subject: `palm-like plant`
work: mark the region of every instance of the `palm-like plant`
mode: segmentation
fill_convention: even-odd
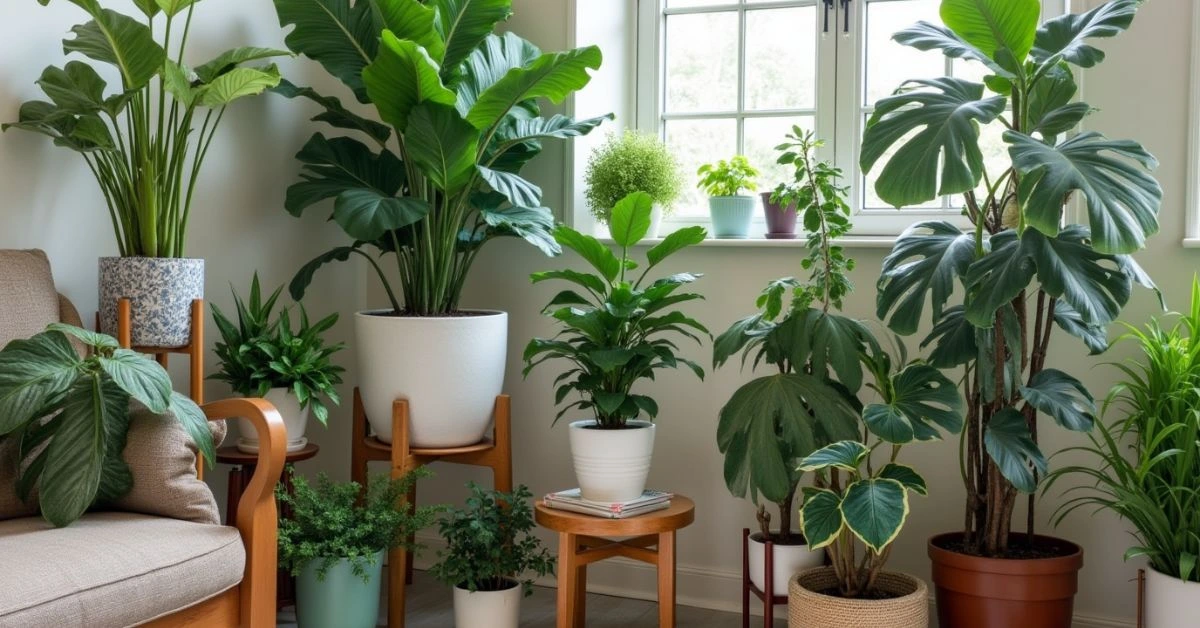
[[[600,67],[601,53],[595,46],[547,54],[514,33],[492,34],[494,27],[511,16],[511,0],[274,0],[282,26],[294,26],[285,41],[292,50],[316,60],[351,89],[359,103],[372,103],[383,123],[353,114],[337,99],[285,82],[278,91],[286,96],[309,98],[325,110],[313,119],[356,132],[368,140],[315,134],[296,157],[304,164],[303,180],[289,188],[285,207],[295,216],[323,200],[334,198],[332,218],[354,242],[321,255],[302,268],[289,287],[294,298],[300,299],[318,267],[356,255],[367,258],[385,286],[393,311],[418,316],[442,315],[456,311],[463,283],[481,246],[493,237],[519,236],[551,255],[561,252],[552,236],[554,213],[543,205],[541,188],[518,175],[523,166],[540,152],[542,140],[585,135],[610,116],[578,121],[561,115],[542,117],[538,100],[558,103],[590,81],[589,71]],[[393,255],[403,294],[403,306],[382,269],[364,247]]]
[[[1105,326],[1116,318],[1137,283],[1151,288],[1154,284],[1130,256],[1157,230],[1162,189],[1149,173],[1158,162],[1137,142],[1109,139],[1094,131],[1074,133],[1092,108],[1076,99],[1074,68],[1092,68],[1105,57],[1091,39],[1116,36],[1131,25],[1140,0],[1114,0],[1083,14],[1055,18],[1039,26],[1040,4],[1037,0],[942,0],[942,25],[921,22],[894,35],[898,43],[982,64],[991,72],[982,83],[949,77],[905,82],[895,94],[878,101],[864,136],[860,166],[869,172],[891,151],[875,186],[880,197],[898,207],[929,201],[941,195],[963,194],[968,230],[952,222],[921,222],[904,232],[883,264],[876,311],[896,333],[915,334],[929,300],[934,328],[921,346],[933,345],[930,362],[941,368],[964,368],[963,389],[969,405],[964,440],[963,474],[967,489],[965,540],[974,551],[990,556],[1003,555],[1008,546],[1013,511],[1019,493],[1034,493],[1048,466],[1036,440],[1039,412],[1068,429],[1087,432],[1093,425],[1093,401],[1083,384],[1067,373],[1044,366],[1055,324],[1097,352],[1107,348]],[[998,171],[987,173],[979,144],[982,126],[1001,126],[1010,161]],[[1087,225],[1064,224],[1070,201],[1086,209]],[[961,304],[950,304],[954,291],[961,290]],[[1028,527],[1033,528],[1032,502]]]

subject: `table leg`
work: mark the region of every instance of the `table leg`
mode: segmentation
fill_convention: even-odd
[[[676,589],[675,584],[676,561],[675,540],[675,532],[659,533],[657,552],[658,556],[658,588],[659,622],[660,628],[674,628],[675,622]]]
[[[402,628],[405,624],[405,601],[406,595],[405,586],[407,550],[401,546],[392,550],[388,554],[388,628]]]
[[[557,628],[582,628],[582,626],[575,627],[575,609],[577,593],[576,587],[579,574],[576,539],[576,535],[566,532],[560,532],[559,539],[557,606]]]
[[[576,579],[574,591],[574,607],[573,620],[575,628],[583,628],[586,624],[586,592],[587,570],[587,566],[579,566],[576,570]]]
[[[226,525],[231,526],[236,526],[238,510],[238,505],[252,472],[248,473],[243,466],[234,466],[229,471],[227,488]]]

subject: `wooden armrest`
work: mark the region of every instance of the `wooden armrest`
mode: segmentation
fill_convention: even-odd
[[[246,564],[244,578],[240,586],[241,626],[252,628],[275,626],[276,612],[277,545],[278,523],[274,492],[284,467],[287,438],[284,423],[275,408],[263,399],[251,398],[234,398],[203,405],[203,410],[210,421],[239,417],[246,419],[254,426],[258,438],[259,450],[254,473],[238,504],[236,524],[246,548]]]

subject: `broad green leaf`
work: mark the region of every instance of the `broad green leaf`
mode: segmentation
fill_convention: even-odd
[[[770,328],[773,324],[764,320],[762,314],[755,314],[737,321],[715,339],[713,343],[713,369],[720,367],[731,357],[762,337]]]
[[[1033,439],[1023,414],[1014,408],[1005,408],[990,419],[985,428],[984,443],[988,456],[995,462],[1001,473],[1015,488],[1024,493],[1032,493],[1036,491],[1039,477],[1044,476],[1047,470],[1047,461]]]
[[[1016,78],[1012,72],[1002,67],[986,53],[963,39],[957,34],[944,26],[923,21],[919,22],[894,34],[893,38],[897,43],[924,51],[941,50],[946,57],[957,58],[981,62],[997,75],[1007,78]]]
[[[376,190],[368,188],[346,189],[335,198],[333,218],[346,233],[357,240],[373,241],[379,239],[389,232],[418,222],[432,211],[429,203],[421,199],[410,197],[385,196]]]
[[[849,471],[856,471],[870,453],[869,449],[860,442],[853,440],[844,440],[827,445],[805,457],[799,463],[799,470],[809,472],[833,468]]]
[[[544,207],[527,207],[509,206],[498,208],[479,208],[479,213],[489,227],[489,237],[502,236],[518,237],[535,246],[547,256],[557,256],[563,251],[554,237],[555,220],[551,210]]]
[[[995,60],[1001,61],[1000,49],[1006,49],[1016,60],[1024,60],[1032,48],[1040,19],[1041,5],[1040,0],[942,0],[940,14],[944,23],[957,34]]]
[[[445,54],[445,43],[435,24],[438,16],[436,9],[418,0],[375,0],[375,4],[383,27],[402,40],[410,40],[423,48],[433,60],[440,62]]]
[[[117,349],[110,358],[98,357],[99,363],[112,382],[129,396],[143,404],[153,413],[165,412],[170,401],[171,383],[167,372],[153,360],[137,352],[125,349]]]
[[[816,550],[827,546],[836,541],[845,524],[841,509],[842,500],[840,496],[832,491],[824,489],[806,491],[806,497],[800,510],[800,527],[811,549]]]
[[[876,552],[880,552],[897,538],[909,513],[908,493],[903,484],[895,479],[880,478],[861,480],[847,487],[841,505],[841,509],[846,525],[863,543]]]
[[[931,423],[952,434],[961,432],[963,425],[963,416],[966,406],[954,382],[930,365],[915,363],[905,367],[892,378],[891,388],[893,396],[888,405],[904,415],[915,427],[928,426],[928,430],[916,429],[917,436],[921,437],[923,433],[936,432]]]
[[[304,55],[318,62],[331,74],[348,86],[362,103],[370,103],[362,76],[364,68],[376,58],[382,26],[379,22],[372,2],[353,2],[349,0],[274,0],[281,27],[295,26],[285,38],[286,46],[295,53]]]
[[[1048,237],[1035,230],[1028,230],[1022,238],[1022,246],[1037,265],[1037,275],[1042,288],[1050,295],[1066,302],[1089,324],[1106,324],[1115,320],[1131,296],[1133,280],[1121,270],[1113,256],[1099,253],[1092,248],[1087,229],[1077,225],[1069,225],[1055,237]]]
[[[349,190],[372,190],[384,196],[395,196],[404,184],[404,165],[390,152],[385,150],[378,154],[359,141],[346,137],[327,138],[322,134],[318,133],[313,135],[295,157],[304,164],[303,180],[289,187],[285,204],[287,211],[297,217],[307,208],[325,199],[333,198]]]
[[[60,332],[41,333],[29,339],[19,339],[9,342],[0,352],[0,437],[13,432],[35,418],[40,418],[36,415],[57,396],[65,392],[75,379],[82,362],[79,356],[64,334]]]
[[[880,198],[897,208],[918,204],[943,196],[974,190],[980,183],[984,170],[983,156],[979,144],[979,127],[995,120],[1005,111],[1006,99],[1000,96],[984,97],[984,85],[960,79],[946,78],[908,81],[895,95],[880,100],[869,120],[863,140],[860,164],[864,172],[869,172],[888,151],[901,142],[878,176],[876,190]]]
[[[161,77],[164,89],[180,104],[189,109],[195,104],[200,92],[192,83],[196,79],[191,71],[172,60],[169,59],[165,62]]]
[[[71,61],[61,69],[54,66],[46,67],[37,83],[54,104],[63,112],[74,114],[89,114],[99,112],[105,109],[105,100],[104,91],[107,84],[90,65],[80,61]]]
[[[928,336],[923,339],[919,347],[923,349],[932,344],[934,345],[927,358],[928,363],[935,368],[948,369],[966,364],[977,357],[976,327],[966,320],[963,305],[952,307],[944,312],[942,318],[934,326]]]
[[[60,332],[76,338],[86,346],[99,349],[119,349],[119,342],[114,338],[105,334],[63,323],[52,323],[47,326],[46,330]]]
[[[251,61],[277,57],[292,56],[288,51],[257,47],[240,47],[226,51],[211,61],[196,67],[194,70],[199,81],[205,84],[211,83],[219,77],[227,73],[243,63]]]
[[[522,118],[513,120],[511,125],[500,129],[497,133],[497,138],[509,145],[537,140],[556,138],[561,139],[586,135],[607,120],[613,120],[615,115],[611,114],[583,120],[576,120],[562,115],[556,114],[548,118],[539,117],[535,118]]]
[[[964,282],[971,297],[966,302],[965,317],[974,325],[981,328],[989,328],[993,325],[996,311],[1011,302],[1020,292],[1028,287],[1037,269],[1033,259],[1013,230],[1005,230],[990,237],[990,251],[969,266]]]
[[[506,20],[512,15],[511,0],[430,0],[429,4],[436,8],[438,15],[434,26],[445,45],[445,52],[442,61],[443,78],[447,78],[456,71],[459,66],[493,30],[498,23]]]
[[[531,274],[531,282],[535,284],[540,282],[554,279],[568,281],[584,287],[594,294],[599,295],[606,292],[607,286],[602,278],[597,276],[567,269],[538,272]]]
[[[924,496],[928,494],[928,488],[925,479],[912,467],[907,465],[896,463],[888,463],[878,472],[877,477],[883,479],[890,479],[898,481],[907,489]]]
[[[1079,312],[1064,301],[1058,300],[1055,304],[1053,320],[1063,331],[1084,341],[1091,355],[1098,355],[1106,351],[1109,346],[1107,331],[1104,325],[1086,323]]]
[[[289,293],[295,301],[301,301],[317,270],[327,264],[337,261],[343,262],[348,260],[350,256],[356,252],[362,243],[357,243],[352,246],[338,247],[320,255],[308,262],[299,269],[289,284]]]
[[[1074,431],[1090,432],[1095,422],[1095,405],[1091,394],[1081,382],[1065,372],[1055,369],[1046,369],[1034,375],[1028,386],[1021,386],[1022,397],[1037,410],[1052,416],[1060,426]]]
[[[134,5],[148,17],[154,17],[160,12],[159,0],[132,0]]]
[[[482,179],[495,191],[503,195],[513,206],[533,208],[542,206],[542,191],[540,187],[516,174],[494,170],[483,166],[476,166]]]
[[[891,252],[884,260],[877,288],[876,313],[895,332],[906,335],[915,333],[919,325],[926,299],[931,298],[933,309],[933,321],[938,321],[958,279],[966,274],[968,268],[975,259],[976,247],[973,235],[964,233],[959,228],[948,222],[932,221],[917,223],[905,230],[898,238]]]
[[[113,415],[128,412],[129,397],[110,383],[98,372],[75,380],[67,392],[62,419],[48,447],[46,465],[39,482],[39,501],[43,517],[56,527],[63,527],[78,519],[94,500],[99,487],[106,448],[106,425]]]
[[[281,78],[277,67],[273,64],[262,69],[238,67],[220,75],[201,90],[200,104],[214,108],[225,106],[240,98],[257,95],[277,85]]]
[[[1139,144],[1132,141],[1110,140],[1095,132],[1082,133],[1052,147],[1021,133],[1006,131],[1004,135],[1014,166],[1020,174],[1019,197],[1029,225],[1050,236],[1058,233],[1065,201],[1074,191],[1080,192],[1086,202],[1094,248],[1102,253],[1130,253],[1144,246],[1147,237],[1159,230],[1157,215],[1162,203],[1163,188],[1147,171],[1155,169],[1159,162]]]
[[[199,0],[153,0],[157,5],[169,17],[173,17]],[[140,0],[144,2],[147,0]]]
[[[457,106],[461,114],[466,117],[477,100],[480,94],[502,79],[511,70],[524,67],[530,64],[543,53],[538,47],[514,33],[508,32],[503,34],[489,34],[477,48],[472,51],[463,64],[464,73],[462,78],[456,86],[457,98]]]
[[[477,130],[461,118],[453,106],[429,102],[425,102],[413,108],[410,115],[406,141],[409,157],[438,189],[448,195],[453,196],[469,184],[476,173],[476,156],[480,135]]]
[[[598,47],[593,46],[565,52],[543,54],[525,67],[509,70],[502,79],[481,93],[467,116],[467,120],[478,129],[485,130],[494,126],[515,106],[523,101],[542,98],[559,105],[569,95],[587,85],[591,78],[588,70],[600,68],[602,56]]]
[[[1056,143],[1055,136],[1073,130],[1093,109],[1083,102],[1072,102],[1078,90],[1074,77],[1067,69],[1059,67],[1052,70],[1040,79],[1028,95],[1028,115],[1025,124],[1028,134],[1038,133],[1052,144]]]
[[[216,454],[211,432],[206,416],[199,406],[187,396],[173,391],[168,413],[178,421],[189,435],[203,457],[210,465],[215,462]]]
[[[363,70],[363,78],[367,91],[381,118],[404,134],[408,129],[413,109],[421,103],[430,102],[453,106],[456,101],[455,93],[443,85],[438,73],[438,67],[427,51],[412,41],[398,39],[391,31],[383,31],[378,57]]]
[[[348,129],[363,132],[377,142],[384,145],[391,136],[391,129],[387,125],[360,116],[346,109],[338,98],[325,96],[308,87],[300,87],[284,79],[272,91],[288,98],[304,97],[324,107],[325,111],[312,118],[313,121],[325,122],[336,128]]]
[[[588,352],[588,358],[598,366],[606,373],[610,373],[615,370],[623,367],[637,356],[631,349],[617,348],[615,349],[599,349]]]
[[[652,268],[671,255],[685,248],[699,244],[705,240],[707,233],[703,227],[693,226],[679,229],[667,235],[663,241],[652,247],[647,252],[648,268]]]
[[[119,69],[125,91],[142,88],[161,70],[167,54],[154,39],[148,26],[107,8],[97,11],[90,11],[94,19],[84,24],[75,26],[70,30],[76,38],[63,41],[64,52],[76,52],[93,59],[114,65]]]
[[[811,350],[810,358],[813,373],[825,376],[831,368],[837,381],[843,385],[852,393],[857,393],[862,384],[862,367],[858,356],[871,333],[858,321],[832,313],[810,308],[806,322],[806,333],[811,340],[807,345]]]
[[[609,222],[611,235],[616,244],[623,247],[630,247],[636,245],[649,231],[653,206],[653,199],[646,192],[634,192],[620,200],[612,209]]]
[[[557,242],[564,247],[573,250],[599,272],[606,282],[613,282],[620,273],[620,261],[611,250],[594,237],[580,233],[564,225],[555,228],[554,235]]]
[[[1048,20],[1037,30],[1032,55],[1035,62],[1047,66],[1062,60],[1086,68],[1093,67],[1104,59],[1105,53],[1086,42],[1092,38],[1108,38],[1118,35],[1129,27],[1142,0],[1112,0],[1082,14],[1067,14]]]

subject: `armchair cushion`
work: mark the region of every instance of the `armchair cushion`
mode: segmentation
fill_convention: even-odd
[[[54,284],[49,262],[44,252],[37,250],[0,250],[0,348],[14,339],[28,338],[44,330],[47,325],[60,321],[60,303]]]
[[[4,586],[0,588],[0,628],[112,628],[135,625],[178,611],[217,595],[237,585],[243,578],[246,557],[242,540],[236,528],[179,521],[128,513],[91,513],[67,528],[55,529],[37,517],[0,522],[0,556],[4,556]]]

